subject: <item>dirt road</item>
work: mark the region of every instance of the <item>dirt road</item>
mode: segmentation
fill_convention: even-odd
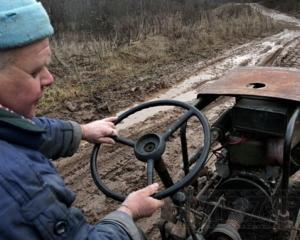
[[[189,102],[195,100],[197,91],[203,82],[215,80],[229,70],[238,66],[251,66],[256,65],[263,66],[267,65],[298,68],[300,67],[300,30],[290,31],[287,30],[276,35],[248,43],[233,49],[229,49],[226,53],[208,62],[201,62],[188,67],[185,71],[187,78],[178,85],[168,90],[160,91],[153,96],[149,96],[148,100],[163,99],[176,99]],[[89,222],[93,223],[99,220],[103,216],[118,206],[118,203],[108,198],[97,189],[92,181],[90,173],[89,160],[92,146],[86,143],[82,143],[79,153],[75,156],[71,158],[58,161],[56,164],[66,183],[77,195],[76,206],[82,209]],[[113,147],[107,147],[101,151],[101,158],[103,162],[101,169],[101,174],[104,178],[108,186],[114,190],[119,191],[125,194],[140,187],[145,186],[145,167],[143,163],[136,161],[132,149],[118,145]],[[164,113],[160,108],[150,112],[148,111],[130,119],[129,123],[119,126],[120,134],[129,138],[135,138],[147,132],[159,132],[164,130],[166,126],[174,120],[179,111],[171,112],[171,109]],[[165,154],[168,167],[173,174],[179,173],[180,165],[177,159],[180,149],[178,149],[178,140],[175,136]],[[150,237],[150,239],[159,239],[157,229],[154,227],[159,217],[159,212],[151,218],[138,222]],[[204,112],[210,121],[213,122],[213,120],[232,103],[223,99],[212,108]],[[201,133],[195,135],[195,129],[191,129],[192,134],[189,137],[189,148],[196,150],[202,137]],[[289,21],[277,13],[263,8],[263,12],[277,16],[282,21]],[[296,25],[300,24],[294,18]],[[254,5],[255,8],[261,8],[257,5]],[[179,75],[183,73],[176,73]]]

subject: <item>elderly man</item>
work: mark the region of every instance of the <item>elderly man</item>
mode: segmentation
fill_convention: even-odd
[[[48,37],[54,33],[47,14],[41,4],[33,0],[0,0],[0,156],[0,239],[24,240],[45,239],[70,239],[74,240],[93,239],[142,239],[141,233],[134,224],[133,219],[149,216],[156,210],[162,206],[162,202],[151,197],[158,189],[157,183],[130,194],[118,210],[111,213],[94,226],[87,224],[81,211],[71,206],[76,196],[66,186],[54,167],[49,160],[71,155],[75,153],[82,139],[93,142],[114,144],[111,136],[117,134],[114,124],[115,118],[108,118],[82,125],[74,122],[35,117],[36,106],[43,94],[44,89],[52,84],[54,80],[47,67],[49,63],[51,54]]]

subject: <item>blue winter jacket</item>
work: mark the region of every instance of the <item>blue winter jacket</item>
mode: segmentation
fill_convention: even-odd
[[[43,118],[36,118],[31,121],[26,119],[1,107],[0,112],[0,240],[34,240],[38,239],[55,240],[61,239],[76,240],[92,240],[99,239],[104,240],[111,239],[115,240],[142,239],[141,234],[130,217],[125,213],[118,211],[112,212],[94,226],[87,224],[80,210],[71,206],[75,199],[75,194],[68,189],[49,159],[72,155],[77,149],[81,139],[80,127],[77,123]]]

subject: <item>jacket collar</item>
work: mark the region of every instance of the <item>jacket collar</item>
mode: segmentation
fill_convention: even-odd
[[[45,129],[37,125],[32,121],[8,109],[0,107],[0,139],[10,143],[15,144],[29,148],[34,149],[39,149],[44,140],[43,135],[46,131]]]
[[[6,108],[0,108],[0,122],[3,122],[13,127],[32,132],[36,132],[37,133],[41,132],[45,132],[45,130],[39,126],[37,125],[32,121]]]

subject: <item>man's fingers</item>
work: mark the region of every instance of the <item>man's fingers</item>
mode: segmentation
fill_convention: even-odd
[[[118,135],[118,131],[116,129],[110,128],[106,128],[103,133],[103,137],[115,136]]]
[[[106,122],[106,124],[110,127],[115,129],[116,127],[114,123],[112,122]]]
[[[117,117],[110,117],[103,119],[105,122],[115,122],[117,119]]]
[[[153,183],[155,184],[152,184],[140,190],[141,192],[147,196],[150,196],[158,192],[159,184],[157,183]]]
[[[118,134],[118,133],[116,129],[110,129],[108,133],[108,135],[113,136],[119,135]]]
[[[115,144],[115,142],[112,138],[108,137],[101,137],[103,138],[99,138],[99,142],[107,144]]]
[[[160,208],[164,205],[164,201],[163,200],[159,200],[155,199],[155,203],[157,208]]]

